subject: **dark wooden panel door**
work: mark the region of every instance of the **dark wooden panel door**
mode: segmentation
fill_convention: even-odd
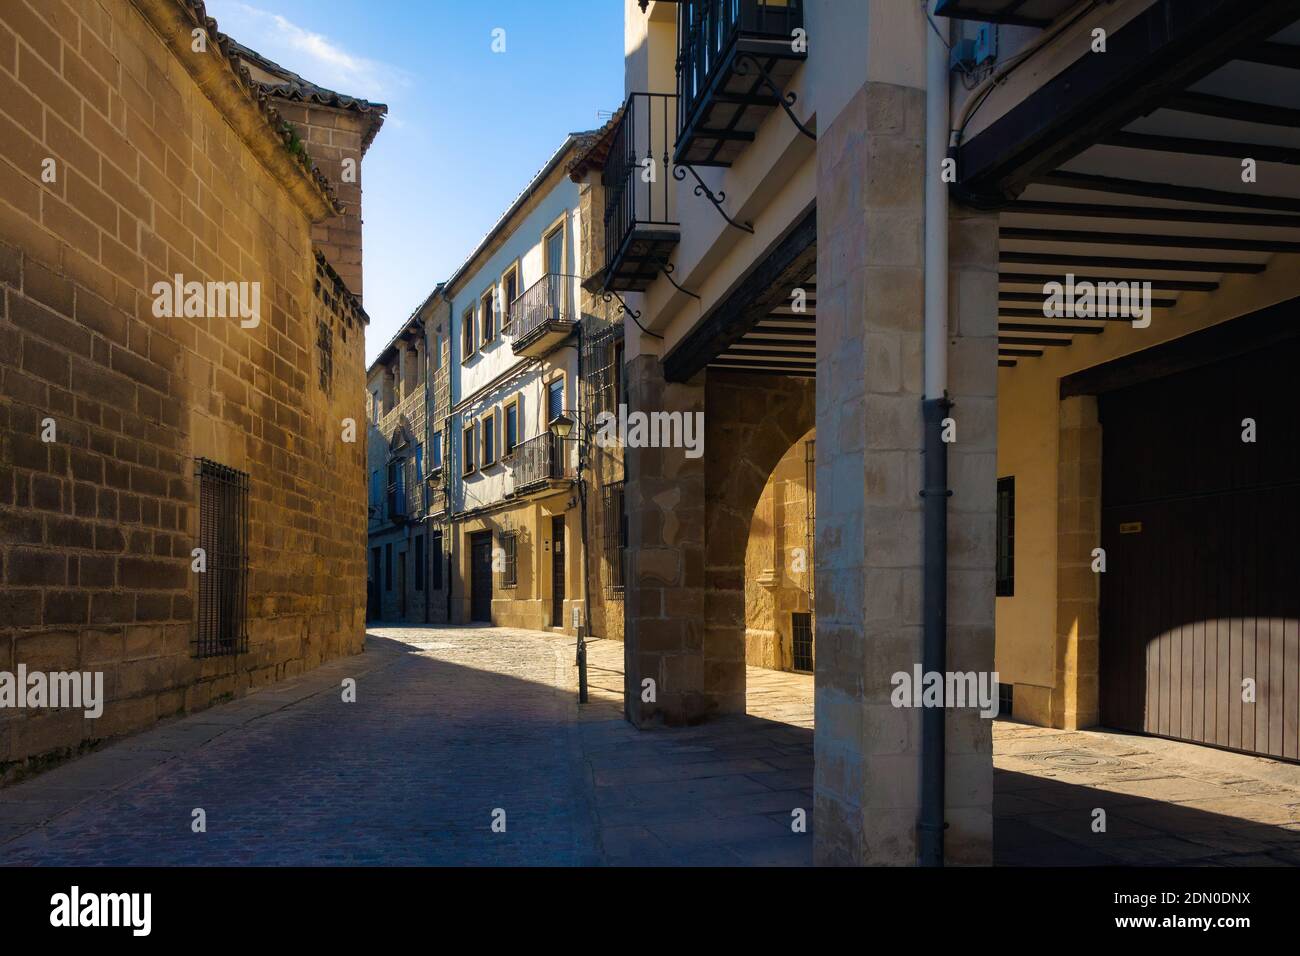
[[[553,627],[562,627],[564,623],[563,617],[564,603],[566,595],[565,586],[565,520],[563,516],[552,517],[552,588],[553,594],[551,623]]]
[[[481,532],[471,535],[471,621],[491,623],[492,583],[492,540],[490,532]]]
[[[1102,544],[1108,565],[1101,579],[1099,704],[1104,725],[1294,760],[1300,758],[1300,582],[1294,553],[1300,529],[1300,434],[1289,410],[1284,369],[1300,361],[1300,348],[1287,344],[1104,395],[1099,403],[1103,430]],[[1255,443],[1241,440],[1246,417],[1255,420]],[[1254,681],[1253,701],[1242,685]]]

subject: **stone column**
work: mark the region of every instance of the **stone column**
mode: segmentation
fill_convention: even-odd
[[[819,864],[915,864],[919,800],[921,711],[891,706],[892,676],[921,662],[923,607],[922,423],[923,369],[924,91],[873,80],[818,133],[817,538],[816,542],[815,859]],[[993,668],[997,241],[996,219],[955,210],[951,222],[950,391],[957,443],[949,445],[948,669],[989,673]],[[991,721],[964,709],[947,713],[946,858],[953,863],[991,863]]]
[[[1052,697],[1052,726],[1072,730],[1097,724],[1099,717],[1099,598],[1100,576],[1092,570],[1093,550],[1101,545],[1101,433],[1096,396],[1078,396],[1061,399],[1058,465],[1057,570],[1057,616],[1055,670],[1055,687]]]
[[[628,515],[627,578],[625,589],[625,703],[627,719],[639,726],[654,722],[678,724],[695,723],[707,714],[703,658],[705,501],[705,458],[688,459],[683,448],[626,448],[625,453],[625,492]],[[704,372],[687,384],[665,383],[657,355],[640,354],[625,364],[628,412],[680,411],[686,415],[704,411]]]

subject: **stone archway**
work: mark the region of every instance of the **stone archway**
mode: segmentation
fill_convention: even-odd
[[[708,370],[705,387],[705,567],[703,661],[703,690],[710,713],[743,713],[745,709],[745,559],[751,519],[770,474],[788,450],[816,424],[814,379]]]

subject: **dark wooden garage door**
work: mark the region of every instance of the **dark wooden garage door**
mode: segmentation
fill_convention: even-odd
[[[1103,430],[1103,545],[1108,559],[1101,586],[1100,719],[1110,726],[1291,759],[1300,759],[1300,578],[1297,549],[1300,538],[1300,437],[1291,390],[1300,361],[1300,349],[1295,341],[1102,395],[1099,407]],[[1256,443],[1241,441],[1244,418],[1255,419]],[[1255,679],[1255,702],[1243,700],[1243,680]]]

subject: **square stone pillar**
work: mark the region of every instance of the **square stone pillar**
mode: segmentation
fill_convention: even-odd
[[[708,713],[708,699],[704,692],[703,638],[704,630],[705,457],[688,459],[683,448],[629,448],[625,449],[625,504],[628,515],[627,575],[625,590],[625,712],[628,720],[639,726],[649,723],[688,724],[701,720]],[[679,412],[690,414],[704,411],[704,372],[685,385],[665,382],[658,356],[641,353],[624,365],[628,412]]]
[[[1055,666],[1055,687],[1052,697],[1052,726],[1072,730],[1095,725],[1099,719],[1099,599],[1100,575],[1092,570],[1093,550],[1101,545],[1101,428],[1095,395],[1062,398],[1059,406],[1057,554],[1057,614]]]
[[[870,81],[818,135],[817,526],[816,530],[815,861],[824,865],[912,865],[916,862],[921,760],[921,710],[891,706],[892,674],[908,673],[922,660],[923,531],[922,450],[924,267],[924,91],[906,86]],[[993,665],[996,480],[996,404],[997,218],[954,209],[950,221],[950,291],[949,384],[957,441],[949,446],[948,670],[978,671],[989,681]],[[949,863],[991,863],[991,721],[969,709],[947,711],[945,851]]]

